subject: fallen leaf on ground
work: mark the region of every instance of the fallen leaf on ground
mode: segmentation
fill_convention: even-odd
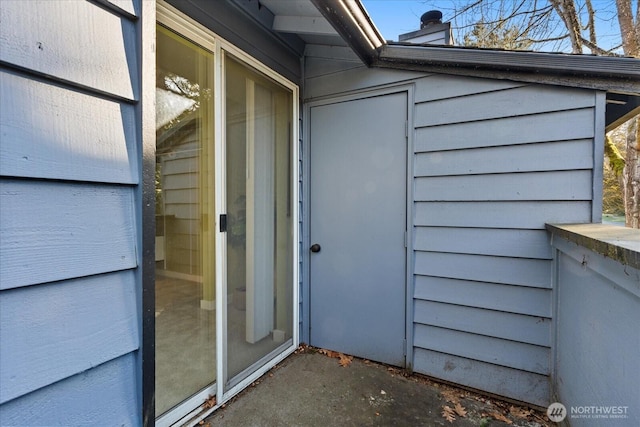
[[[319,351],[318,349],[318,353],[323,354],[331,358],[339,358],[339,353],[331,350],[324,349],[320,349]]]
[[[454,407],[454,410],[457,415],[463,417],[465,417],[467,413],[466,409],[459,403],[456,403]]]
[[[203,407],[204,406],[205,409],[209,409],[214,407],[217,404],[216,397],[211,395],[205,400]]]
[[[521,418],[526,418],[532,415],[532,410],[519,407],[511,406],[509,409],[510,414],[516,417]]]
[[[442,415],[446,420],[452,423],[455,419],[456,419],[454,410],[448,406],[444,405],[446,406],[443,406]]]
[[[455,404],[459,403],[459,399],[458,394],[456,391],[449,389],[443,389],[441,390],[441,394],[445,399],[445,400],[453,404]]]
[[[339,355],[340,360],[339,363],[342,367],[347,367],[351,364],[353,357],[351,356],[347,356],[341,353]]]
[[[505,422],[507,424],[512,424],[512,421],[506,417],[502,414],[496,411],[491,411],[493,412],[489,412],[488,415],[489,416],[496,419],[497,420]]]

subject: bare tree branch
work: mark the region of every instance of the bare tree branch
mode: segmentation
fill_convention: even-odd
[[[537,43],[535,44],[541,43],[545,43],[567,39],[569,36],[569,34],[564,34],[564,35],[556,37],[541,39],[525,39],[533,43]]]
[[[560,17],[562,18],[569,33],[569,36],[572,46],[573,53],[582,54],[582,45],[580,42],[581,36],[579,19],[574,5],[573,0],[549,0]]]
[[[587,26],[589,31],[589,41],[595,45],[597,44],[597,40],[595,28],[595,15],[591,0],[586,0],[586,5],[588,13],[588,22]]]
[[[582,37],[581,36],[580,40],[582,44],[591,50],[591,52],[597,55],[604,56],[619,56],[617,57],[621,56],[613,52],[605,50],[599,47],[595,44],[588,40]]]

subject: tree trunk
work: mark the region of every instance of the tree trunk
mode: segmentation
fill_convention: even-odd
[[[624,54],[627,56],[640,57],[640,33],[638,26],[634,26],[634,22],[633,13],[631,7],[631,0],[616,0],[616,4],[618,15],[618,21],[621,33],[622,43]]]
[[[640,117],[635,117],[632,121],[627,130],[626,146],[627,150],[626,154],[624,175],[624,187],[625,219],[625,226],[633,228],[640,228],[640,163],[638,160],[638,154],[640,151]]]
[[[640,228],[640,164],[638,161],[638,154],[640,151],[640,117],[635,117],[628,128],[626,142],[626,163],[624,176],[625,182],[624,190],[625,212],[625,220],[626,226],[634,228]],[[618,21],[621,33],[623,50],[625,55],[633,57],[640,58],[640,17],[635,18],[638,24],[634,25],[634,18],[631,4],[631,0],[616,0],[616,4],[618,15]]]
[[[549,0],[552,6],[567,28],[568,34],[572,47],[572,53],[577,54],[583,54],[583,46],[581,34],[581,26],[578,15],[574,4],[574,0]]]

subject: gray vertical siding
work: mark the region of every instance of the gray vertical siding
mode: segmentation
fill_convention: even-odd
[[[304,172],[308,166],[308,160],[305,156],[306,151],[303,137],[304,133],[303,121],[304,110],[302,107],[303,102],[300,100],[298,131],[299,139],[297,142],[298,146],[298,180],[297,189],[299,197],[298,202],[298,237],[299,241],[298,246],[299,251],[298,274],[298,300],[299,342],[309,342],[308,329],[303,327],[309,322],[309,301],[304,284],[307,283],[307,272],[303,267],[307,265],[308,255],[308,251],[304,245],[307,240],[305,224],[309,215],[305,211],[306,188],[306,183],[304,179]]]
[[[140,346],[139,276],[137,272],[139,256],[137,187],[139,183],[140,131],[135,109],[140,96],[138,54],[140,20],[136,18],[140,5],[137,1],[33,1],[27,2],[7,0],[0,5],[0,188],[0,266],[0,311],[2,330],[0,341],[0,425],[86,424],[141,425],[141,413],[137,353]]]
[[[601,197],[594,182],[595,148],[600,141],[595,135],[597,96],[596,92],[504,81],[364,68],[343,52],[322,47],[308,47],[305,74],[305,98],[311,100],[403,82],[415,84],[413,116],[413,172],[412,204],[413,282],[408,288],[413,292],[413,327],[407,340],[413,343],[413,360],[408,361],[416,372],[538,405],[547,405],[550,397],[549,381],[551,350],[551,250],[544,223],[592,222],[595,199]],[[601,179],[596,167],[595,180]]]

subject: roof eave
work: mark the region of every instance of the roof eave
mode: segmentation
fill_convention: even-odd
[[[371,20],[362,3],[358,0],[310,0],[321,13],[331,24],[340,35],[367,66],[371,66],[377,58],[379,54],[378,49],[384,45],[385,41]]]
[[[537,82],[620,92],[636,95],[640,94],[640,60],[632,58],[609,57],[535,52],[525,52],[444,46],[415,45],[387,42],[383,39],[359,0],[311,0],[318,9],[367,66],[385,68],[389,68],[507,79],[530,82]]]
[[[640,82],[640,60],[634,58],[554,53],[516,51],[438,46],[395,44],[384,44],[379,50],[377,57],[379,63],[387,62],[420,63],[428,65],[453,66],[471,68],[499,69],[505,71],[520,72],[555,73],[567,75],[617,78],[630,79]]]
[[[396,44],[385,44],[378,49],[378,55],[371,65],[376,67],[407,69],[417,71],[438,72],[507,79],[530,82],[536,82],[620,92],[636,95],[640,94],[640,60],[632,58],[608,57],[551,53],[509,51],[421,45],[415,46]]]

